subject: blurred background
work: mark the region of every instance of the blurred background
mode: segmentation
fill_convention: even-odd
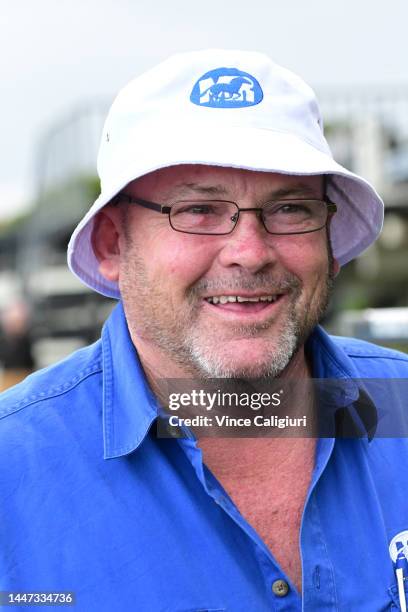
[[[408,352],[408,51],[406,28],[408,9],[407,0],[389,0],[384,4],[365,0],[329,3],[325,0],[288,0],[281,2],[262,0],[194,3],[184,0],[140,2],[127,0],[47,0],[7,2],[0,0],[1,50],[1,131],[2,153],[0,175],[0,389],[9,386],[34,369],[48,365],[78,347],[95,340],[114,303],[85,289],[70,273],[66,265],[66,245],[75,224],[100,192],[96,171],[96,155],[104,118],[116,92],[129,80],[175,52],[210,47],[241,48],[265,52],[277,62],[301,75],[317,92],[324,114],[326,136],[338,161],[371,181],[386,202],[385,229],[379,241],[358,259],[344,267],[337,280],[332,305],[323,325],[331,332],[343,335],[351,335]]]

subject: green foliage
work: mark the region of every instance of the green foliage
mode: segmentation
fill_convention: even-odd
[[[64,182],[54,186],[50,189],[42,193],[35,203],[32,215],[32,223],[35,228],[42,233],[48,233],[66,227],[73,227],[90,207],[98,196],[100,191],[99,179],[94,175],[78,175]]]
[[[0,222],[0,238],[12,234],[20,232],[26,223],[35,226],[43,226],[45,231],[50,227],[55,228],[62,225],[72,225],[76,223],[99,195],[100,189],[99,178],[95,175],[79,175],[44,192],[33,201],[29,210],[5,221]]]
[[[26,221],[31,217],[32,211],[30,210],[27,212],[21,213],[12,218],[5,221],[0,222],[0,237],[2,237],[19,231]]]

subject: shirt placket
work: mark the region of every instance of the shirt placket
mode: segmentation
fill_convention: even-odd
[[[321,477],[332,455],[335,442],[334,438],[320,438],[317,444],[315,466],[305,505],[301,523],[300,536],[300,544],[302,563],[302,612],[311,612],[315,610],[332,612],[338,609],[338,600],[336,588],[334,570],[328,554],[328,550],[321,523],[317,501],[316,492]]]
[[[183,448],[194,468],[196,473],[206,492],[214,501],[245,533],[251,542],[254,554],[265,581],[265,608],[255,612],[266,612],[270,610],[278,612],[300,612],[302,608],[301,599],[296,587],[281,569],[276,560],[252,526],[244,519],[231,499],[218,481],[208,468],[202,463],[202,453],[195,445],[194,440],[180,440]]]

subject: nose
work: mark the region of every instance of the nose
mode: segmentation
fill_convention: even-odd
[[[275,237],[268,233],[263,225],[262,221],[254,210],[249,210],[241,209],[238,222],[232,233],[224,236],[224,243],[219,255],[220,264],[226,267],[239,267],[253,273],[255,273],[276,262],[277,256],[276,250],[274,244]]]

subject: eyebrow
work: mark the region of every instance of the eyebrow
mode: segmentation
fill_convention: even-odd
[[[204,185],[197,183],[182,183],[177,185],[175,189],[180,193],[184,194],[190,191],[193,191],[202,195],[222,195],[226,196],[228,194],[228,190],[221,184],[208,185]]]
[[[208,185],[204,185],[197,183],[180,183],[175,186],[169,194],[169,197],[182,197],[191,193],[191,191],[198,194],[206,196],[221,196],[228,197],[229,192],[225,186],[221,184]],[[309,196],[314,198],[318,198],[322,196],[316,194],[316,189],[304,183],[300,182],[295,185],[289,187],[285,187],[269,192],[265,197],[265,201],[280,199],[293,196]]]
[[[294,195],[305,196],[320,197],[320,195],[316,195],[316,188],[311,187],[304,183],[299,183],[293,186],[276,190],[270,193],[270,199],[277,199],[284,198],[288,196],[296,196]]]

